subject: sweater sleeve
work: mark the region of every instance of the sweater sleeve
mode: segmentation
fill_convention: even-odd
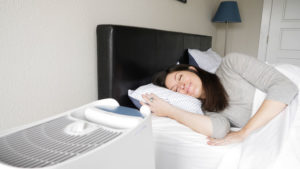
[[[217,138],[221,138],[225,137],[230,130],[230,123],[228,119],[226,117],[219,113],[211,112],[207,112],[206,115],[209,116],[212,122],[213,129],[212,136],[210,137]]]
[[[237,53],[233,53],[228,55],[227,55],[223,61],[224,66],[232,70],[243,78],[255,87],[263,91],[267,94],[266,99],[278,101],[287,104],[289,104],[298,92],[298,89],[295,84],[282,74],[273,67],[262,62],[253,57]]]

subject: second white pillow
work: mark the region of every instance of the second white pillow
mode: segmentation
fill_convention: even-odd
[[[221,56],[220,56],[210,48],[206,51],[201,51],[197,49],[188,49],[189,57],[189,64],[200,67],[202,69],[207,71],[211,73],[215,73],[222,61],[222,60]]]

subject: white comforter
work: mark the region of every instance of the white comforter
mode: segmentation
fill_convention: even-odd
[[[206,136],[199,134],[171,119],[153,116],[152,122],[154,139],[156,148],[156,169],[229,169],[265,169],[270,168],[274,169],[279,167],[290,168],[300,168],[300,163],[295,154],[300,151],[298,144],[295,144],[296,133],[295,122],[296,124],[300,123],[300,105],[298,95],[288,107],[265,126],[254,133],[241,143],[232,145],[215,147],[206,144],[207,141]],[[300,91],[300,68],[290,65],[280,65],[275,67],[297,84]],[[253,107],[253,112],[256,112],[266,95],[262,91],[256,90]]]

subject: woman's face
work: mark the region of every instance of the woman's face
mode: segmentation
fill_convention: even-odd
[[[171,90],[177,92],[198,98],[204,98],[204,92],[201,79],[200,80],[199,76],[192,72],[188,71],[174,71],[176,72],[169,73],[166,78],[165,83],[166,87]]]

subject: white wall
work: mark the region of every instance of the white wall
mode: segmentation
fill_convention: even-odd
[[[115,24],[128,25],[152,28],[214,36],[216,32],[215,25],[210,21],[217,5],[217,0],[188,0],[188,4],[183,4],[174,0],[0,0],[0,124],[0,130],[6,129],[48,117],[82,105],[97,99],[96,36],[96,24]]]
[[[238,6],[242,21],[241,23],[229,23],[227,42],[227,53],[234,52],[239,52],[247,54],[253,56],[257,57],[258,53],[259,38],[260,34],[260,29],[262,14],[263,4],[263,0],[237,0]],[[225,23],[214,23],[217,27],[217,33],[215,41],[215,47],[216,51],[223,55],[224,47],[225,28]]]

